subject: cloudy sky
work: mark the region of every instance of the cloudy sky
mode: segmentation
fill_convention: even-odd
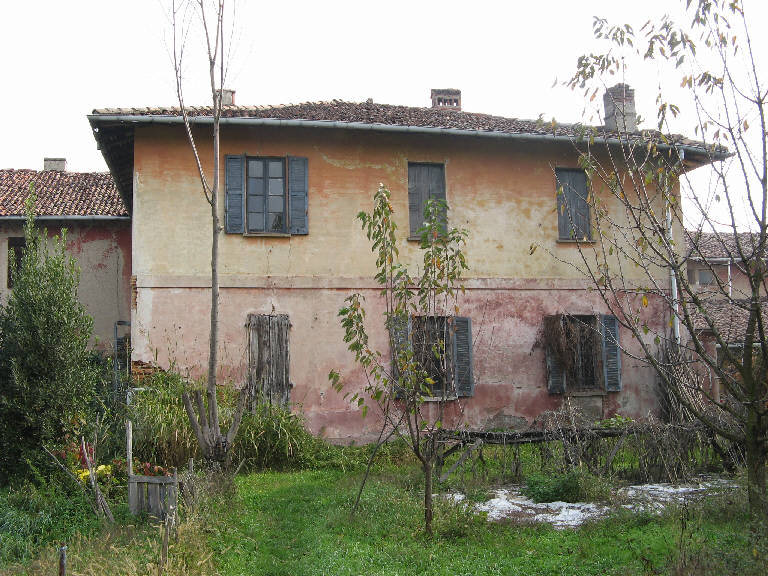
[[[585,110],[583,96],[557,84],[573,73],[578,55],[597,48],[591,34],[593,17],[598,14],[612,21],[638,24],[679,8],[677,2],[660,0],[638,2],[587,0],[519,2],[390,0],[380,3],[357,1],[310,1],[262,2],[239,0],[232,28],[232,50],[227,85],[235,90],[238,104],[272,104],[335,99],[359,101],[371,98],[380,103],[428,106],[430,88],[449,87],[461,88],[464,110],[509,116],[600,123],[593,110]],[[43,156],[66,157],[70,171],[106,170],[85,117],[93,108],[170,105],[176,102],[171,55],[170,0],[29,0],[22,2],[2,2],[0,9],[0,63],[4,87],[0,100],[6,113],[0,135],[0,168],[41,168]],[[653,120],[657,85],[655,70],[630,70],[625,80],[635,87],[638,113]],[[185,73],[188,104],[207,103],[205,61],[190,48]],[[768,1],[746,0],[753,21],[766,22]],[[695,119],[682,118],[673,129],[691,134]],[[188,45],[200,45],[192,35]]]

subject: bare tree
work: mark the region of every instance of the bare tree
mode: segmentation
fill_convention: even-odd
[[[216,393],[217,375],[219,290],[218,267],[219,238],[222,228],[219,216],[218,199],[221,180],[220,141],[220,123],[224,93],[223,88],[226,74],[225,33],[226,1],[222,0],[210,2],[203,0],[174,1],[172,6],[173,44],[173,58],[178,102],[186,133],[198,171],[202,193],[211,210],[211,299],[208,373],[206,390],[207,408],[200,390],[195,391],[195,407],[188,393],[184,392],[183,401],[191,424],[204,457],[208,461],[224,464],[229,464],[229,450],[237,433],[245,406],[246,394],[241,390],[236,411],[227,434],[222,434]],[[206,51],[211,99],[213,172],[210,180],[206,174],[192,128],[192,120],[184,101],[182,69],[190,20],[197,17],[202,28]]]
[[[766,317],[766,256],[768,249],[768,142],[766,135],[766,90],[741,1],[689,0],[685,4],[692,23],[682,27],[666,17],[657,22],[647,22],[637,31],[629,25],[614,26],[596,17],[594,36],[608,46],[606,52],[579,57],[577,71],[567,84],[590,99],[614,77],[623,74],[628,62],[650,60],[674,73],[675,87],[660,86],[656,130],[637,131],[634,127],[634,110],[610,129],[585,129],[583,138],[574,143],[591,184],[584,199],[591,209],[592,242],[575,232],[579,256],[571,263],[590,279],[594,289],[639,344],[638,358],[652,365],[664,388],[684,412],[704,423],[716,436],[741,446],[746,456],[750,512],[755,520],[767,520],[766,463],[768,456],[768,409]],[[689,170],[711,164],[710,192],[695,189],[684,212],[681,200],[681,185],[690,187]],[[669,134],[669,120],[684,110],[694,113],[698,143]],[[725,263],[744,278],[745,289],[737,290],[718,268]],[[573,231],[578,232],[573,196],[560,190]],[[706,287],[687,272],[695,266],[708,271]],[[681,89],[690,107],[681,106],[670,98]],[[620,99],[611,103],[620,119],[624,102]],[[742,233],[744,212],[750,233]]]

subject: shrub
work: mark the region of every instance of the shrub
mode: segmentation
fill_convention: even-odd
[[[527,476],[522,492],[536,503],[560,501],[572,503],[577,502],[602,501],[609,499],[611,491],[610,483],[606,479],[595,476],[583,470],[576,469],[562,474],[546,474],[534,473]]]
[[[542,474],[532,474],[527,477],[523,493],[537,503],[558,501],[567,502],[578,502],[581,498],[581,490],[578,472],[573,471],[565,474],[544,475]]]
[[[135,394],[130,411],[134,424],[134,455],[143,461],[153,462],[165,466],[184,467],[190,458],[201,459],[199,447],[188,421],[181,397],[182,392],[191,385],[179,374],[172,372],[158,372],[142,382],[141,390]],[[307,431],[302,417],[283,407],[266,405],[261,405],[253,412],[248,412],[243,415],[241,426],[231,449],[234,465],[244,462],[244,469],[315,467],[327,447]],[[222,428],[226,428],[233,415],[237,400],[237,392],[229,387],[219,387],[218,398]]]
[[[315,453],[321,450],[321,441],[317,440],[306,430],[304,420],[300,415],[294,414],[284,407],[268,405],[259,405],[254,412],[244,414],[239,431],[233,446],[233,457],[235,462],[244,461],[247,469],[312,467],[315,460]]]
[[[140,388],[133,396],[129,412],[133,423],[133,455],[143,462],[151,462],[163,465],[180,467],[186,465],[189,459],[200,457],[198,445],[188,421],[181,397],[185,387],[184,379],[178,374],[173,372],[158,372],[142,381]]]
[[[54,482],[37,485],[25,484],[16,489],[0,492],[0,565],[26,560],[34,556],[43,545],[53,542],[66,541],[78,532],[90,533],[98,527],[99,523],[84,495],[67,480],[62,480],[59,485]]]
[[[19,269],[11,260],[11,275],[14,285],[7,304],[0,310],[0,470],[0,483],[5,483],[13,476],[31,476],[37,469],[51,465],[42,447],[56,444],[68,433],[81,434],[89,423],[91,402],[98,373],[89,357],[88,345],[92,332],[92,321],[77,298],[79,271],[76,261],[65,252],[66,231],[54,238],[53,247],[49,250],[47,232],[36,229],[34,222],[34,196],[30,195],[26,205],[25,247]]]

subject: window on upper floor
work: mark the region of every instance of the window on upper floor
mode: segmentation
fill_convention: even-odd
[[[553,394],[561,394],[573,392],[616,392],[621,390],[621,360],[619,338],[619,324],[617,318],[611,315],[573,315],[562,314],[545,317],[542,335],[544,343],[547,372],[548,391]]]
[[[446,190],[444,164],[408,162],[408,171],[409,226],[409,239],[416,240],[420,238],[419,229],[423,227],[425,206],[428,199],[440,200],[445,201],[446,197],[445,188]]]
[[[558,240],[592,240],[590,209],[588,201],[589,192],[587,178],[585,172],[580,169],[574,169],[556,168],[558,231]]]
[[[410,316],[407,325],[392,329],[393,353],[393,363],[397,376],[398,356],[407,349],[411,354],[407,359],[417,365],[426,375],[429,380],[421,384],[422,388],[419,392],[422,396],[435,399],[473,396],[474,392],[472,353],[471,319],[467,317],[441,316]]]
[[[14,264],[16,273],[20,270],[23,253],[26,246],[25,237],[8,237],[8,254],[7,277],[7,288],[13,288],[13,274]]]
[[[297,235],[308,234],[308,158],[292,157],[267,157],[235,156],[226,156],[226,170],[225,231],[229,233],[249,235]]]

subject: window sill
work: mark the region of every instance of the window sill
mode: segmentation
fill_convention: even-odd
[[[602,397],[607,395],[607,391],[603,389],[597,389],[593,390],[566,391],[565,396],[576,397]]]
[[[429,402],[450,401],[457,400],[459,396],[455,395],[451,395],[444,397],[440,396],[436,396],[422,397],[423,402]]]
[[[289,233],[267,232],[256,232],[254,233],[246,233],[242,235],[245,237],[273,237],[282,238],[289,237],[293,236]]]
[[[559,238],[555,241],[559,244],[573,244],[571,245],[580,244],[596,244],[596,240],[585,239],[581,240],[571,239],[563,239]]]

